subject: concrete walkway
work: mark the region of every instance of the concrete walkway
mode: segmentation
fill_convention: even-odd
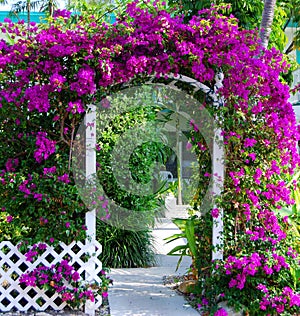
[[[111,316],[199,316],[199,313],[188,304],[183,297],[179,295],[168,287],[163,285],[162,277],[166,275],[173,275],[184,274],[190,265],[190,258],[184,258],[179,270],[175,272],[178,257],[167,256],[166,253],[179,244],[183,244],[184,240],[182,240],[165,245],[164,238],[179,232],[176,226],[169,220],[164,219],[153,232],[156,243],[155,243],[158,262],[158,266],[150,268],[120,269],[112,269],[110,275],[114,282],[109,292],[109,300]]]

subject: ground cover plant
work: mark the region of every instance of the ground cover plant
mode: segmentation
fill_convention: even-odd
[[[1,180],[0,193],[3,236],[16,242],[26,239],[29,244],[40,242],[70,241],[85,238],[84,214],[87,210],[75,186],[70,162],[76,130],[88,108],[88,104],[100,102],[104,97],[128,84],[132,85],[144,83],[152,76],[164,79],[169,73],[186,75],[213,88],[216,73],[224,73],[223,87],[218,91],[224,98],[224,107],[215,109],[210,99],[194,94],[212,115],[221,119],[218,123],[222,129],[225,141],[226,159],[226,176],[224,189],[217,207],[199,217],[195,231],[196,244],[203,249],[195,260],[199,280],[198,289],[199,301],[212,313],[217,311],[219,302],[225,300],[253,315],[299,314],[299,283],[292,272],[299,267],[298,255],[291,247],[288,220],[275,214],[274,210],[293,203],[285,175],[293,173],[299,161],[296,144],[299,138],[294,112],[289,101],[289,88],[278,78],[289,68],[279,51],[261,49],[256,31],[240,30],[234,17],[224,17],[218,8],[205,9],[184,25],[182,17],[173,17],[166,11],[164,3],[134,1],[128,5],[126,12],[111,25],[91,17],[81,17],[75,24],[68,11],[61,11],[47,24],[37,26],[33,23],[28,27],[22,22],[14,24],[7,20],[1,26],[2,32],[8,35],[9,41],[0,40],[0,141],[3,145],[0,149]],[[224,262],[211,262],[211,225],[222,207],[224,211]],[[199,122],[191,122],[194,132],[190,141],[200,157],[209,156],[199,132]],[[98,207],[104,218],[110,213],[106,202],[99,197]],[[196,216],[201,214],[201,193],[193,205]],[[210,173],[205,173],[202,177],[204,184]]]

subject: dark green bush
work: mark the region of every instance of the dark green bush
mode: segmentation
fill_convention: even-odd
[[[147,267],[152,266],[156,263],[153,244],[153,238],[150,231],[134,231],[124,230],[120,228],[114,227],[99,220],[97,223],[97,239],[102,244],[103,250],[101,258],[103,265],[112,268],[126,268]]]

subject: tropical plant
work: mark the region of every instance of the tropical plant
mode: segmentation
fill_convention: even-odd
[[[191,182],[190,179],[183,179],[182,184],[182,201],[183,205],[188,205],[190,204],[195,195],[195,189],[194,184],[196,183],[189,183]],[[174,180],[176,181],[168,182],[167,185],[167,189],[164,193],[171,194],[177,199],[178,197],[178,180]],[[178,205],[179,205],[178,201],[177,204]]]
[[[102,249],[101,260],[104,265],[113,268],[127,268],[148,267],[156,265],[156,258],[153,246],[154,242],[152,234],[150,230],[138,231],[132,231],[112,226],[100,220],[97,223],[97,228],[96,230],[97,238],[102,245]]]
[[[152,266],[156,263],[151,232],[151,228],[156,217],[161,217],[163,209],[163,201],[160,197],[165,186],[158,180],[153,182],[153,174],[158,173],[154,169],[155,164],[164,165],[171,152],[170,148],[161,143],[147,139],[143,142],[139,142],[147,134],[146,129],[148,124],[156,120],[160,109],[153,99],[152,90],[148,91],[145,86],[140,95],[130,93],[124,94],[113,94],[111,98],[106,98],[110,105],[109,111],[98,111],[98,121],[107,122],[98,132],[97,146],[102,149],[97,152],[97,162],[98,166],[97,177],[104,190],[106,196],[124,209],[120,211],[113,207],[109,208],[109,220],[108,224],[98,219],[97,224],[97,238],[103,246],[102,261],[104,265],[114,268],[127,268]],[[135,184],[149,185],[154,189],[148,194],[144,191],[139,194],[133,192],[128,177],[128,171]],[[139,220],[140,227],[137,231],[127,229],[134,223],[138,229],[136,213],[143,214],[143,220]],[[138,126],[141,132],[129,132]],[[129,143],[138,144],[135,148],[128,147]],[[116,227],[109,225],[111,221],[118,223]],[[130,209],[130,214],[125,211]],[[130,156],[129,161],[126,160]]]
[[[126,11],[126,4],[131,2],[128,0],[107,0],[101,1],[73,0],[69,0],[67,4],[67,9],[73,12],[79,14],[73,18],[77,19],[81,16],[94,16],[97,20],[101,20],[105,19],[108,22],[113,22],[115,17],[120,13]]]
[[[290,189],[291,193],[291,198],[294,202],[295,203],[289,206],[284,206],[278,210],[276,211],[283,216],[288,216],[290,223],[291,227],[290,228],[295,238],[295,243],[294,247],[299,253],[300,251],[300,192],[299,183],[300,171],[297,172],[297,173],[288,179],[289,180],[288,185]]]
[[[97,160],[98,166],[97,176],[108,198],[114,201],[125,210],[143,213],[144,228],[153,226],[155,217],[160,217],[163,203],[161,194],[165,189],[163,183],[157,179],[157,181],[152,180],[154,174],[158,173],[159,167],[164,165],[172,152],[170,148],[161,142],[157,142],[153,137],[151,130],[147,131],[151,123],[155,123],[160,112],[160,108],[153,98],[153,90],[147,91],[145,86],[140,94],[135,93],[131,97],[131,93],[116,95],[107,99],[110,104],[109,111],[99,111],[99,121],[107,123],[98,131],[99,137],[97,141],[97,146],[102,149],[97,152]],[[128,215],[124,216],[124,213],[110,210],[110,222],[115,216],[120,218],[115,219],[118,223],[122,219],[125,228],[125,217],[127,221],[136,222],[136,217]],[[131,148],[130,144],[136,144],[136,148]],[[135,184],[139,184],[142,186],[135,189]]]
[[[181,230],[181,233],[178,233],[166,238],[167,243],[168,243],[184,238],[187,242],[183,245],[179,245],[173,248],[167,255],[180,256],[176,269],[177,270],[184,256],[189,256],[192,258],[192,262],[191,271],[194,278],[198,280],[199,274],[198,269],[198,265],[196,261],[200,258],[199,247],[197,243],[197,234],[196,227],[198,224],[199,220],[196,215],[186,219],[175,218],[171,221]]]
[[[44,12],[48,15],[51,16],[53,15],[55,9],[57,8],[58,4],[56,0],[22,0],[24,1],[20,1],[13,3],[11,9],[10,14],[18,17],[18,13],[26,11],[27,13],[27,22],[29,25],[30,21],[31,11],[34,11],[38,9],[39,11]]]
[[[299,9],[300,5],[300,1],[298,0],[292,0],[289,2],[289,6],[287,12],[288,19],[286,23],[286,27],[290,22],[295,23],[296,23],[297,26],[296,27],[297,30],[294,38],[289,46],[286,51],[286,54],[290,53],[295,47],[299,48],[300,46],[300,33],[299,29],[300,23],[300,13]]]
[[[289,206],[285,206],[275,211],[282,216],[288,219],[289,228],[288,230],[291,237],[292,243],[291,241],[291,246],[288,251],[291,256],[296,256],[296,253],[300,253],[300,191],[299,184],[300,170],[291,177],[288,177],[289,182],[288,183],[291,193],[291,199],[295,202]],[[300,266],[291,268],[291,270],[294,280],[294,288],[299,287],[300,283]]]

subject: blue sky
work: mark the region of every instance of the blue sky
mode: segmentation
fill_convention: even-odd
[[[10,11],[12,4],[17,2],[21,0],[7,0],[8,4],[6,5],[0,5],[0,11]],[[66,0],[57,0],[58,3],[60,8],[64,8],[65,4],[68,1]]]

